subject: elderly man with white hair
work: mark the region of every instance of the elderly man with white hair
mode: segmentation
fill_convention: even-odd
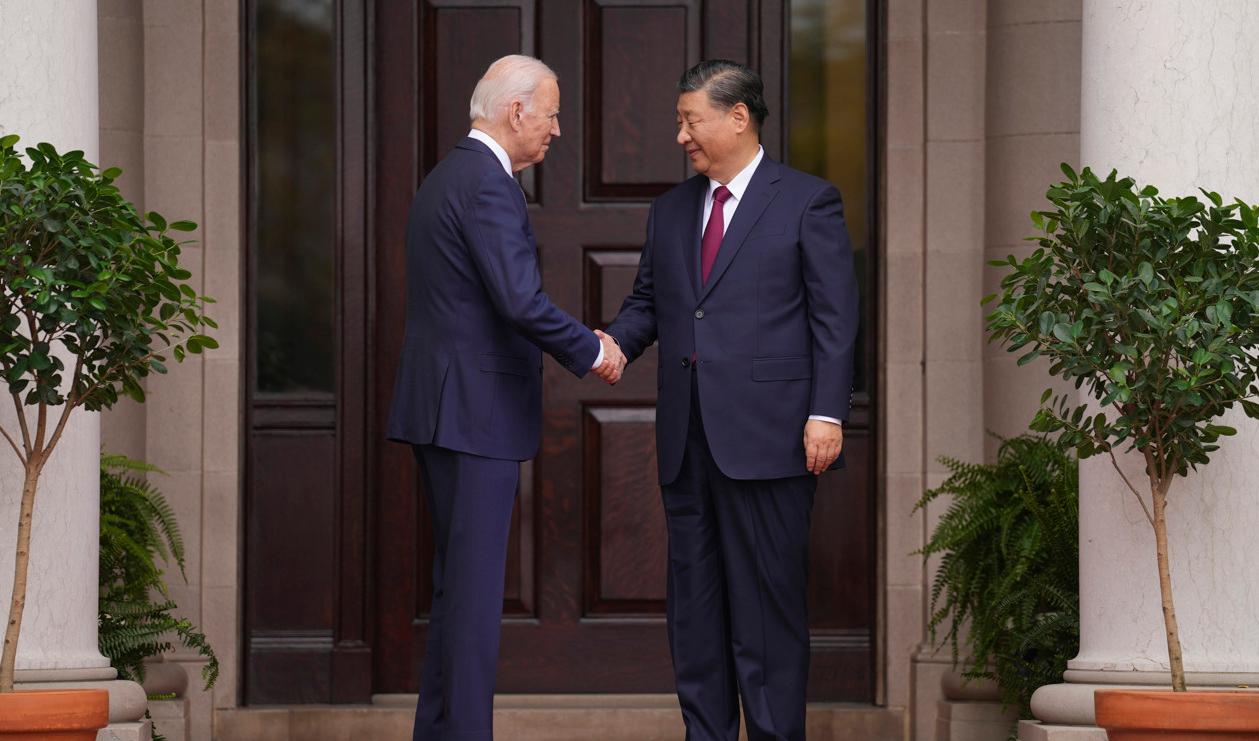
[[[539,448],[543,350],[579,378],[592,370],[609,384],[618,381],[626,360],[613,340],[590,330],[552,303],[541,289],[536,249],[523,194],[512,174],[543,160],[553,138],[559,136],[559,88],[555,72],[537,59],[513,54],[493,62],[477,85],[470,102],[471,132],[426,176],[411,206],[407,231],[407,311],[405,335],[388,426],[388,439],[410,444],[421,473],[435,535],[432,608],[413,737],[417,741],[489,741],[492,737],[492,711],[509,528],[518,481],[519,461],[533,457]]]

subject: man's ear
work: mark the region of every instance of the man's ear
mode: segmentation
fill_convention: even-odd
[[[729,114],[734,122],[737,132],[742,133],[747,130],[750,124],[750,114],[747,105],[742,102],[738,102],[732,107]]]
[[[517,100],[511,103],[509,109],[509,117],[508,115],[509,124],[513,130],[519,132],[521,129],[523,122],[524,105],[521,101]]]

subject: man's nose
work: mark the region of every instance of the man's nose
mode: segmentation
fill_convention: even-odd
[[[679,145],[685,146],[691,139],[690,135],[684,128],[680,128],[677,135],[676,140]]]
[[[557,137],[561,136],[561,131],[559,122],[558,118],[553,120],[551,130],[551,137]]]

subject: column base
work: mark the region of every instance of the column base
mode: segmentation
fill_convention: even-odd
[[[107,730],[117,728],[120,733],[126,734],[131,724],[144,726],[146,730],[142,736],[119,735],[117,741],[147,741],[149,722],[143,718],[148,705],[146,693],[138,683],[126,680],[113,679],[102,681],[18,682],[14,688],[20,690],[57,689],[106,689],[109,694],[109,714],[110,726]],[[113,741],[113,737],[101,735],[99,741]]]
[[[1047,724],[1031,720],[1023,720],[1019,722],[1018,733],[1018,741],[1107,741],[1107,732],[1100,728],[1088,726],[1075,726]]]
[[[97,741],[152,741],[152,726],[147,720],[142,722],[112,723],[104,729],[98,732]]]
[[[1043,686],[1036,690],[1031,699],[1031,711],[1037,719],[1048,724],[1072,726],[1095,726],[1094,692],[1098,690],[1121,689],[1151,690],[1165,688],[1170,690],[1170,678],[1166,673],[1142,672],[1123,672],[1120,678],[1115,672],[1090,672],[1087,676],[1091,678],[1101,675],[1103,679],[1124,680],[1120,682],[1079,681],[1081,672],[1067,671],[1067,678],[1075,680],[1065,683]],[[1204,674],[1188,675],[1189,690],[1199,690],[1239,688],[1249,686],[1244,680],[1254,674]],[[1168,676],[1167,682],[1157,681]]]
[[[191,737],[189,726],[189,702],[187,698],[180,697],[169,700],[155,700],[149,702],[149,711],[155,731],[159,732],[170,741],[190,741]]]
[[[1018,714],[1016,708],[1002,709],[1000,702],[941,700],[937,706],[936,741],[1007,741],[1018,720]]]

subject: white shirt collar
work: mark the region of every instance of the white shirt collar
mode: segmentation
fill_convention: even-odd
[[[734,177],[726,186],[735,201],[739,201],[746,190],[756,170],[764,155],[763,147],[758,145],[758,152],[749,164]],[[708,195],[710,201],[715,190],[722,185],[718,180],[710,179]]]
[[[468,137],[480,141],[486,145],[497,158],[505,171],[509,176],[513,176],[510,159],[505,149],[489,134],[473,127],[468,133]]]

